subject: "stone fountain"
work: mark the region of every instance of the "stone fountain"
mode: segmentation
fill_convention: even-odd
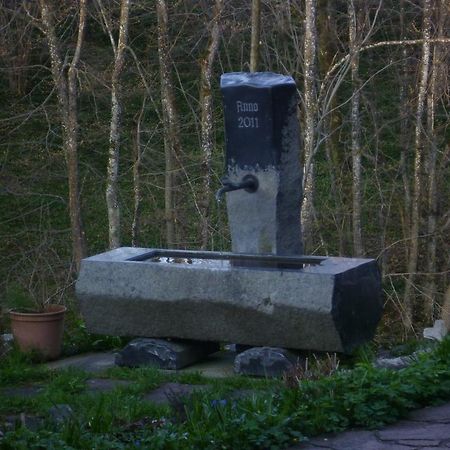
[[[153,355],[156,363],[175,370],[218,349],[218,343],[231,342],[251,347],[280,349],[349,352],[372,338],[382,313],[380,272],[374,259],[308,256],[302,255],[300,216],[302,173],[299,160],[300,141],[297,114],[297,90],[292,77],[270,73],[228,73],[221,76],[221,89],[223,94],[226,138],[226,174],[216,195],[219,201],[225,195],[232,241],[232,252],[206,252],[124,247],[83,259],[76,290],[88,331],[93,333],[150,338],[131,345],[131,351],[139,359],[143,351]],[[119,363],[128,364],[125,354],[119,358]]]

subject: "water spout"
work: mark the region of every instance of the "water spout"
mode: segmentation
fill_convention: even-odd
[[[222,178],[221,182],[223,186],[217,191],[215,196],[218,203],[220,202],[222,197],[224,193],[233,191],[243,189],[247,192],[252,193],[256,192],[259,186],[258,179],[253,175],[249,174],[244,177],[240,183],[233,182],[227,178]]]

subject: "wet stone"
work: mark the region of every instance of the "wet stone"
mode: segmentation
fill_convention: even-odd
[[[263,377],[280,377],[287,371],[294,367],[296,360],[296,356],[287,350],[282,348],[270,347],[253,347],[237,355],[235,359],[234,366],[235,373],[245,375]]]
[[[170,341],[162,339],[139,338],[132,341],[121,351],[116,355],[116,364],[120,366],[133,367],[149,366],[162,369],[177,370],[192,364],[208,356],[209,354],[217,352],[220,348],[218,344],[207,342],[181,341]]]

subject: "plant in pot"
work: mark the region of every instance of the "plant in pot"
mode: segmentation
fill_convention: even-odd
[[[49,360],[58,358],[61,352],[64,327],[64,316],[67,308],[63,305],[50,303],[50,298],[38,299],[18,288],[8,293],[7,298],[8,305],[10,305],[9,314],[11,329],[15,342],[21,351],[38,353],[44,360]]]

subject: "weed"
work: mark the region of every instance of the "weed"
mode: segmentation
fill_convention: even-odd
[[[314,354],[313,353],[312,358],[306,357],[304,361],[299,360],[293,367],[284,374],[283,379],[287,387],[292,388],[296,388],[301,381],[306,380],[316,380],[324,376],[332,376],[339,368],[340,361],[339,360],[336,353],[330,354],[326,352],[326,356],[321,358]]]

